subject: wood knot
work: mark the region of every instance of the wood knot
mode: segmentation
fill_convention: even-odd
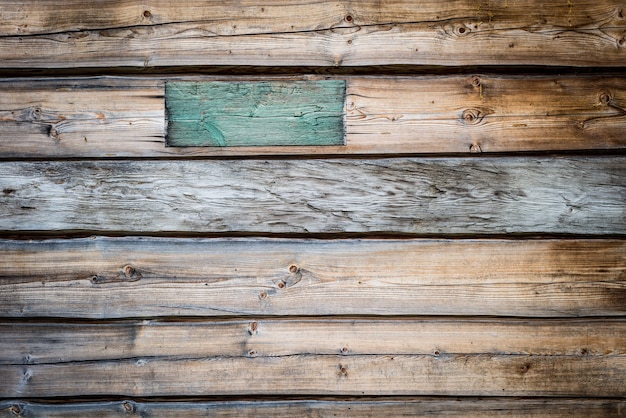
[[[348,370],[347,366],[339,364],[339,371],[342,376],[347,376],[348,374]]]
[[[258,323],[255,321],[254,321],[250,323],[248,327],[248,332],[250,335],[254,335],[258,334]]]
[[[142,274],[138,271],[131,265],[125,265],[123,269],[123,274],[125,279],[134,281],[138,280],[142,278]]]
[[[467,109],[462,112],[461,118],[462,122],[467,125],[476,125],[482,122],[485,116],[485,114],[482,110],[474,108],[470,108],[472,109]]]
[[[610,94],[611,93],[605,92],[601,94],[600,93],[599,100],[600,104],[605,106],[609,104],[611,102],[612,98]]]
[[[471,82],[474,87],[480,87],[481,85],[481,78],[478,76],[473,76]]]
[[[471,144],[469,147],[469,152],[472,153],[482,153],[482,149],[480,145],[478,144]]]
[[[130,402],[129,401],[125,401],[122,405],[125,412],[128,413],[133,413],[135,409],[134,405]]]
[[[9,410],[13,415],[18,416],[22,416],[23,409],[20,405],[16,404],[13,404],[9,409]]]

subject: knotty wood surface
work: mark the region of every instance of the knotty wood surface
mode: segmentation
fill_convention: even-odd
[[[170,77],[166,78],[112,77],[0,80],[0,153],[4,158],[153,157],[260,155],[319,155],[433,153],[474,153],[561,150],[617,150],[626,148],[626,81],[621,77],[599,76],[501,76],[477,75],[398,77],[347,77],[346,124],[346,145],[323,147],[241,147],[227,148],[203,147],[181,148],[165,146],[165,122],[164,83],[169,80],[230,81],[256,80],[249,77]],[[291,81],[302,78],[270,76],[271,80]]]
[[[95,238],[28,241],[0,240],[0,317],[19,317],[115,318],[172,316],[287,315],[485,315],[551,317],[587,316],[622,316],[626,311],[626,243],[621,240],[311,240]]]
[[[626,157],[610,157],[542,157],[467,159],[457,158],[408,158],[365,160],[293,160],[183,161],[6,162],[0,165],[0,201],[6,216],[0,218],[0,231],[45,231],[68,230],[145,232],[264,233],[330,233],[345,232],[443,234],[529,233],[626,234]]]
[[[16,413],[25,417],[45,416],[50,417],[126,417],[130,414],[145,417],[204,417],[208,415],[222,417],[294,416],[303,417],[331,417],[339,415],[349,417],[368,417],[377,418],[383,416],[409,416],[413,417],[456,416],[475,418],[490,417],[571,417],[594,418],[621,417],[626,405],[624,400],[603,399],[574,399],[552,398],[536,399],[522,398],[448,398],[381,397],[373,398],[362,397],[349,400],[335,400],[331,399],[278,401],[272,400],[241,401],[143,402],[128,401],[77,403],[60,404],[56,403],[11,401],[0,401],[0,417],[13,418]]]
[[[455,0],[443,3],[435,0],[421,2],[418,8],[411,0],[349,2],[305,1],[288,0],[274,4],[248,0],[233,5],[218,1],[194,1],[172,4],[165,1],[124,1],[86,2],[78,1],[4,1],[3,10],[6,17],[0,27],[0,60],[6,68],[55,68],[120,66],[143,67],[182,65],[337,66],[404,64],[456,66],[465,65],[552,65],[621,67],[626,63],[624,39],[624,5],[617,0],[577,0],[572,2]]]

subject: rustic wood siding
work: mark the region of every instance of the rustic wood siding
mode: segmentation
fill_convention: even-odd
[[[3,0],[0,29],[0,417],[145,416],[449,416],[616,417],[626,415],[626,3],[617,0],[499,1],[257,1],[70,1]],[[334,93],[324,108],[315,89],[286,104],[282,97],[260,107],[241,94],[252,86],[331,86]],[[216,111],[234,142],[218,139],[210,147],[192,122]],[[167,88],[178,84],[229,93],[196,106]],[[332,129],[289,128],[287,121],[315,111],[333,115]]]

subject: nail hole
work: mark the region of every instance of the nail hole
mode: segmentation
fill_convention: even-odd
[[[124,267],[124,273],[127,277],[131,277],[134,273],[135,275],[135,270],[132,266],[128,265]]]
[[[249,328],[249,332],[251,335],[256,333],[258,329],[258,323],[255,321],[254,321],[250,323]]]
[[[345,354],[346,353],[348,352],[348,348],[346,347],[342,347],[341,350],[341,352]]]
[[[289,270],[292,273],[296,273],[298,271],[298,267],[295,265],[290,265]]]
[[[351,22],[353,21],[353,17],[351,15],[347,15],[345,18],[346,21],[350,23]]]
[[[440,355],[440,351],[438,350],[436,350],[433,352],[434,356],[438,356]]]
[[[261,299],[266,299],[267,297],[267,293],[264,291],[262,291],[259,296],[260,296]]]
[[[283,289],[285,287],[285,283],[281,281],[279,282],[278,282],[277,286],[279,287],[277,288]]]
[[[604,93],[600,95],[599,99],[600,103],[604,105],[608,105],[610,103],[611,99],[611,98],[610,94],[606,93]]]
[[[466,31],[467,30],[463,27],[460,27],[462,28],[458,28],[460,29],[458,30],[460,34],[464,34]]]
[[[126,401],[123,403],[123,407],[124,409],[127,413],[131,413],[134,411],[134,407],[133,406],[130,402]]]
[[[472,85],[476,87],[479,87],[481,85],[481,81],[480,77],[476,76],[475,76],[473,77],[472,78]]]
[[[152,15],[150,11],[149,10],[145,10],[143,13],[143,15],[145,18],[149,18],[153,16]]]

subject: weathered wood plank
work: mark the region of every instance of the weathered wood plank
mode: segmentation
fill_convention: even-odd
[[[148,320],[110,323],[30,323],[0,322],[0,365],[24,365],[166,357],[170,359],[225,357],[277,357],[307,354],[336,356],[383,355],[454,355],[587,356],[626,355],[626,321],[622,319],[546,320],[497,319],[390,319],[382,320],[360,319],[276,319],[258,318],[245,320],[166,322]]]
[[[419,8],[411,0],[350,2],[285,1],[275,4],[249,0],[233,5],[217,1],[168,4],[164,1],[126,1],[84,2],[77,0],[40,2],[4,1],[3,8],[7,17],[0,27],[0,59],[7,68],[74,68],[77,62],[83,67],[197,65],[261,65],[342,66],[396,64],[440,65],[529,65],[622,66],[626,63],[623,4],[617,0],[578,0],[574,2],[544,2],[540,0],[478,2],[470,0],[442,2],[434,0],[420,2]]]
[[[407,158],[364,160],[329,160],[149,161],[4,162],[0,167],[0,205],[2,212],[0,231],[57,231],[62,230],[117,231],[151,233],[191,232],[196,233],[335,233],[346,232],[438,234],[550,233],[603,234],[626,234],[626,156],[554,158],[550,157],[469,159],[465,158]]]
[[[316,81],[268,81],[246,82],[241,81],[201,82],[170,81],[166,84],[165,93],[168,122],[167,145],[172,146],[312,146],[343,145],[345,133],[344,122],[345,80],[320,80]]]
[[[116,361],[85,362],[32,365],[3,365],[3,378],[0,382],[0,397],[103,396],[165,396],[324,395],[493,396],[542,396],[625,397],[624,376],[626,372],[626,355],[605,356],[453,355],[412,355],[356,356],[303,354],[294,356],[272,357],[202,357],[186,359],[150,358],[127,359]]]
[[[622,240],[350,240],[325,241],[305,240],[95,238],[87,239],[28,241],[0,240],[0,317],[56,317],[111,318],[168,316],[281,315],[489,315],[551,317],[574,316],[623,316],[626,312],[626,242]]]
[[[626,401],[610,399],[516,398],[458,398],[442,399],[405,397],[383,398],[362,398],[350,400],[334,400],[330,399],[277,401],[270,400],[244,401],[140,402],[130,400],[110,402],[70,403],[52,403],[13,401],[0,401],[0,417],[12,418],[16,415],[24,417],[37,417],[41,416],[69,418],[74,417],[127,417],[129,413],[144,417],[178,417],[183,416],[191,418],[211,416],[226,417],[249,417],[254,418],[261,416],[335,417],[339,415],[343,417],[374,418],[385,417],[407,417],[460,416],[470,418],[495,417],[562,417],[601,418],[622,417],[626,407]]]
[[[167,80],[234,81],[227,77],[179,77],[152,79],[113,77],[12,80],[1,80],[0,113],[0,155],[5,158],[96,157],[157,157],[293,154],[329,155],[364,154],[505,152],[559,150],[626,149],[626,79],[619,77],[524,77],[476,75],[472,76],[376,78],[346,77],[348,98],[346,108],[346,145],[322,147],[292,146],[270,147],[203,147],[181,148],[164,146],[164,122],[163,85]],[[301,79],[293,77],[271,77],[275,81],[288,82]]]
[[[0,156],[5,157],[31,156],[35,157],[114,156],[134,155],[136,147],[152,149],[155,154],[163,146],[164,124],[163,82],[156,80],[134,78],[121,81],[115,78],[98,78],[31,80],[15,80],[5,79],[0,81]]]

